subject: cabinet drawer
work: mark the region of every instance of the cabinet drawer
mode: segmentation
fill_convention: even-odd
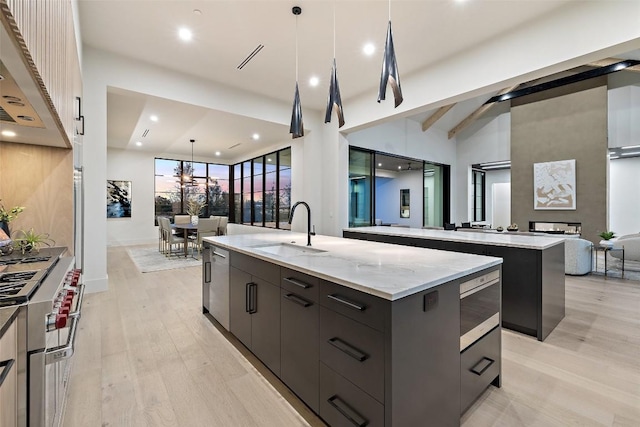
[[[379,401],[384,403],[384,339],[383,334],[367,326],[354,321],[344,316],[321,307],[320,312],[320,360]]]
[[[230,260],[231,266],[235,267],[252,275],[258,277],[271,283],[279,286],[280,280],[280,266],[265,261],[236,252],[230,252],[231,262]]]
[[[461,413],[467,410],[470,405],[476,400],[495,378],[500,375],[501,351],[501,328],[497,327],[471,346],[466,349],[461,355]]]
[[[390,305],[390,301],[384,300],[378,297],[327,281],[321,279],[320,288],[320,304],[359,322],[367,325],[380,331],[384,331],[384,327]]]
[[[318,278],[283,267],[281,270],[281,288],[285,289],[290,292],[292,292],[306,299],[318,303],[319,285],[320,280]]]
[[[356,426],[379,427],[384,427],[384,406],[356,387],[324,364],[320,363],[320,415],[331,427],[352,427]]]

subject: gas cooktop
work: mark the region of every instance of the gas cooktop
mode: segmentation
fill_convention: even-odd
[[[0,257],[0,307],[4,306],[20,304],[27,302],[32,294],[33,294],[66,249],[64,248],[47,248],[41,250],[38,254],[32,255],[14,254]]]

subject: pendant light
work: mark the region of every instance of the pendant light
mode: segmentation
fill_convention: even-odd
[[[194,149],[195,139],[190,139],[191,147],[191,168],[189,176],[188,174],[189,179],[187,183],[187,185],[192,186],[197,185],[197,184],[194,177]],[[184,180],[184,175],[183,178]]]
[[[393,91],[395,103],[395,107],[398,107],[403,101],[402,91],[401,90],[399,74],[396,60],[392,34],[391,17],[391,0],[389,0],[389,20],[384,53],[383,58],[382,68],[378,98],[378,102],[385,100],[386,94],[386,85],[389,83]]]
[[[339,122],[339,129],[345,124],[341,99],[337,76],[336,57],[336,31],[335,8],[335,0],[334,0],[333,5],[333,63],[330,80],[330,85],[325,117],[325,124],[331,121],[332,110],[335,104]]]
[[[304,136],[302,110],[299,93],[298,82],[298,17],[302,11],[299,6],[295,6],[292,8],[292,12],[296,17],[295,61],[296,81],[293,106],[291,120],[290,129],[289,131],[292,135],[292,139]]]

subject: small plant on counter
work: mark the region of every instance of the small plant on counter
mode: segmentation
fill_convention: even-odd
[[[47,246],[49,247],[55,245],[55,241],[49,237],[48,233],[39,234],[34,232],[33,227],[28,231],[20,230],[16,233],[18,237],[14,239],[14,246],[20,250],[23,254],[34,251],[37,253],[41,246]]]
[[[605,231],[599,234],[599,236],[604,240],[609,240],[615,237],[615,233],[612,231]]]
[[[499,226],[495,229],[499,232],[502,232],[504,230],[502,226]]]
[[[10,222],[18,216],[25,208],[21,206],[16,206],[8,210],[6,210],[0,199],[0,222]]]

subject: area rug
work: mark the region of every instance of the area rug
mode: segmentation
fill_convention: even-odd
[[[145,247],[127,249],[128,254],[140,272],[144,273],[158,271],[180,268],[201,266],[201,261],[190,257],[184,258],[181,252],[180,256],[174,253],[171,257],[167,257],[159,252],[157,246]]]

